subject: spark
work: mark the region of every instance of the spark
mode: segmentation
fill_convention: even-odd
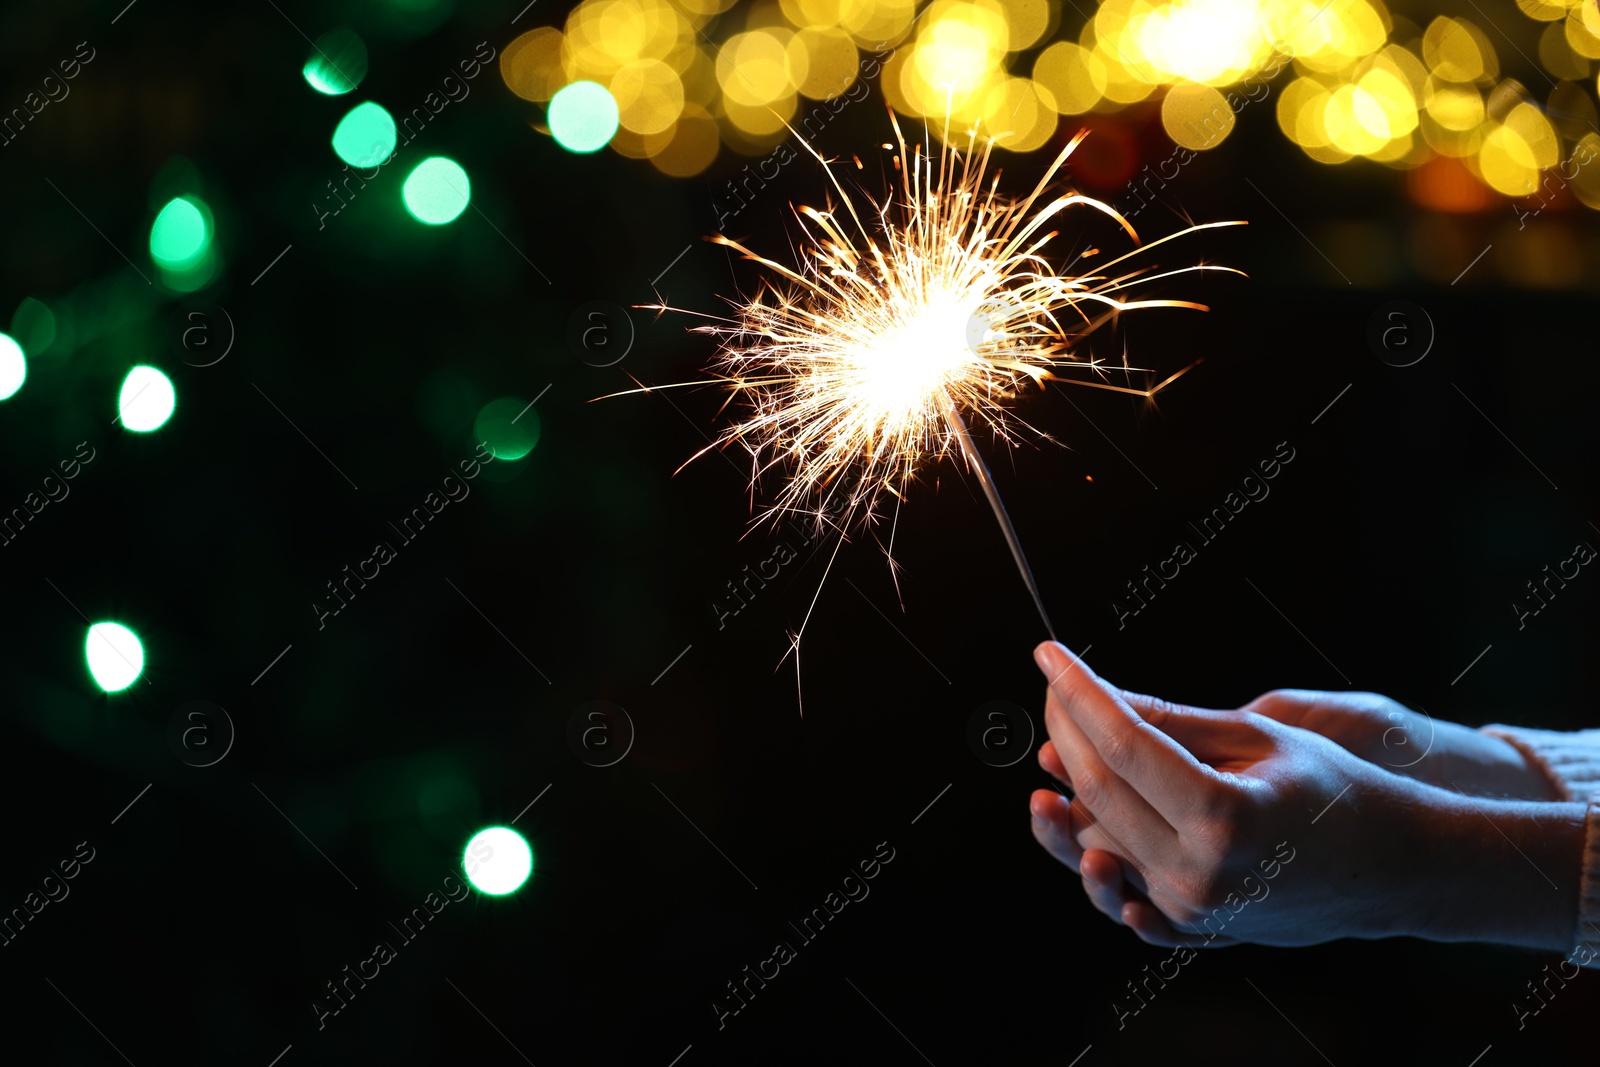
[[[1087,353],[1086,337],[1127,310],[1163,307],[1208,310],[1189,300],[1129,297],[1134,287],[1197,271],[1243,272],[1203,263],[1162,271],[1133,260],[1186,234],[1243,222],[1200,223],[1147,243],[1111,205],[1071,190],[1051,191],[1087,130],[1070,140],[1028,195],[1016,199],[1000,192],[1000,171],[990,169],[993,139],[979,142],[975,130],[961,149],[945,137],[937,150],[908,144],[891,112],[898,143],[898,187],[882,200],[848,193],[828,160],[806,144],[827,175],[838,200],[823,208],[792,204],[800,232],[793,266],[765,256],[722,234],[708,238],[764,268],[754,297],[730,301],[735,313],[694,328],[719,342],[712,374],[744,412],[691,460],[714,449],[742,448],[750,457],[752,499],[762,480],[781,473],[782,486],[754,523],[801,515],[839,534],[828,567],[853,529],[879,525],[890,500],[897,509],[920,470],[959,450],[982,484],[1047,628],[1052,629],[1018,541],[966,425],[970,423],[1013,445],[1023,430],[1050,439],[1015,416],[1010,407],[1027,392],[1057,381],[1151,398],[1194,364],[1145,389],[1066,375],[1106,376],[1107,366]],[[1072,208],[1087,208],[1116,222],[1132,249],[1102,262],[1100,249],[1089,245],[1059,271],[1046,255],[1059,217]],[[795,652],[804,623],[790,638]]]

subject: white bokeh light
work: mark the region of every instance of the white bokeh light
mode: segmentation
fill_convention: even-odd
[[[21,387],[26,377],[27,368],[25,356],[22,348],[13,338],[0,332],[0,400],[6,399],[15,394]]]
[[[505,827],[491,827],[480,831],[469,840],[463,856],[463,867],[470,883],[481,892],[490,895],[504,895],[516,891],[527,881],[533,866],[532,852],[525,839],[515,831]]]
[[[127,688],[137,679],[142,671],[145,659],[142,644],[132,630],[116,622],[104,621],[90,625],[85,642],[85,655],[90,672],[97,684],[107,692],[116,692]]]
[[[123,382],[119,396],[118,407],[121,422],[126,429],[137,432],[149,432],[159,428],[171,417],[175,407],[175,391],[169,378],[158,369],[144,364],[132,368]]]

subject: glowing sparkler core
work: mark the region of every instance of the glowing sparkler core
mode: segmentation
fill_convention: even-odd
[[[1150,397],[1179,375],[1146,389],[1058,378],[1063,370],[1105,372],[1101,363],[1076,353],[1080,340],[1122,311],[1145,307],[1206,307],[1177,299],[1128,300],[1119,295],[1137,285],[1192,271],[1239,271],[1201,264],[1159,273],[1124,265],[1134,255],[1189,233],[1236,222],[1195,225],[1143,246],[1129,222],[1104,202],[1070,192],[1047,199],[1046,192],[1086,132],[1067,144],[1029,195],[1017,200],[998,193],[998,173],[987,176],[991,144],[956,150],[945,137],[936,157],[921,145],[909,152],[897,122],[899,194],[863,213],[819,154],[843,211],[794,207],[802,233],[797,268],[768,259],[721,235],[711,238],[763,266],[783,282],[768,281],[728,319],[696,328],[719,338],[718,378],[753,409],[699,454],[738,443],[752,457],[752,487],[775,465],[788,475],[783,488],[757,521],[795,513],[811,515],[819,527],[838,513],[841,542],[854,521],[874,525],[883,491],[899,499],[923,463],[959,447],[978,475],[1041,614],[1050,625],[1014,532],[961,414],[1010,443],[1021,423],[1006,408],[1025,384],[1056,380]],[[1136,246],[1086,274],[1061,274],[1042,254],[1056,234],[1045,227],[1072,205],[1091,208],[1119,224]],[[1100,250],[1088,247],[1072,263],[1092,259]]]
[[[860,384],[854,388],[871,417],[892,432],[903,432],[922,420],[937,395],[963,374],[972,372],[969,365],[977,360],[971,336],[975,313],[961,303],[959,294],[938,290],[928,295],[926,307],[879,337],[864,342],[854,355]]]

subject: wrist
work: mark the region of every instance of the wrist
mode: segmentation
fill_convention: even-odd
[[[1518,746],[1502,735],[1451,723],[1440,723],[1436,749],[1428,758],[1426,781],[1441,788],[1475,796],[1547,801],[1563,800],[1564,794],[1560,786]]]
[[[1549,761],[1526,736],[1517,736],[1516,729],[1490,724],[1473,731],[1486,740],[1498,744],[1501,757],[1507,765],[1516,767],[1529,791],[1523,795],[1526,799],[1545,800],[1563,800],[1578,799],[1582,794],[1582,790],[1575,791],[1572,782],[1553,768]],[[1572,735],[1553,734],[1557,737],[1567,737]]]
[[[1435,941],[1483,941],[1565,953],[1575,944],[1581,872],[1584,852],[1586,807],[1583,803],[1480,799],[1440,789],[1420,805],[1408,807],[1403,818],[1421,861],[1410,934]]]

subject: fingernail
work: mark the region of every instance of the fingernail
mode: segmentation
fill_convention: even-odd
[[[1048,827],[1048,823],[1037,815],[1032,815],[1032,823],[1035,830],[1043,833]]]
[[[1041,671],[1049,679],[1053,679],[1065,664],[1062,661],[1061,647],[1054,642],[1047,642],[1040,643],[1034,650],[1034,657],[1037,665]]]

